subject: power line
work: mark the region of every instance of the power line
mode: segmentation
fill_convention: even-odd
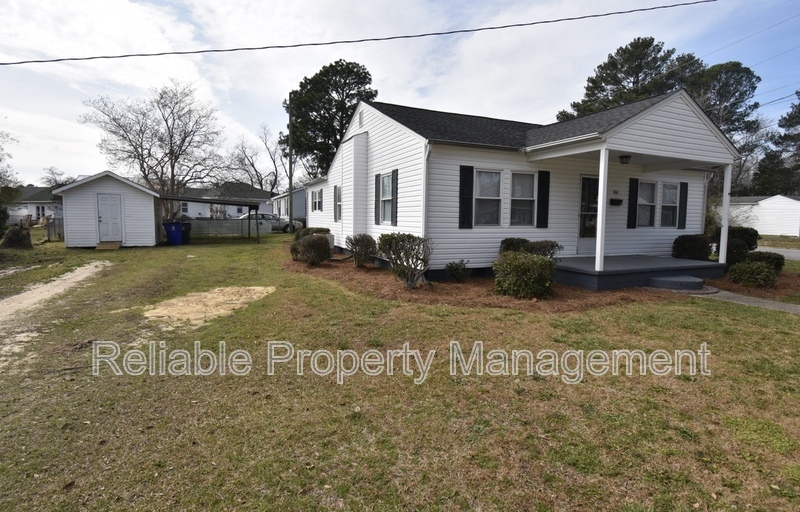
[[[240,47],[221,49],[214,49],[149,53],[92,56],[86,57],[74,57],[6,62],[0,62],[0,66],[8,66],[28,64],[39,64],[63,62],[120,59],[127,58],[190,55],[252,51],[258,51],[353,44],[434,37],[483,32],[566,22],[653,11],[715,2],[719,0],[694,0],[696,1],[627,10],[555,19],[513,24],[446,31],[348,40],[336,40],[332,41],[251,47]]]

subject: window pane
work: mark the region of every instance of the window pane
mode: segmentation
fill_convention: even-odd
[[[391,200],[383,200],[382,203],[382,221],[387,222],[392,222],[392,211],[393,209]]]
[[[476,199],[475,204],[475,225],[500,225],[500,199]]]
[[[654,221],[655,205],[644,205],[640,204],[638,207],[638,219],[637,226],[654,226]]]
[[[662,204],[677,205],[678,191],[677,185],[673,184],[664,184],[662,190]]]
[[[662,206],[661,211],[661,227],[676,227],[677,211],[677,206]]]
[[[530,174],[512,174],[512,198],[534,198],[534,175]]]
[[[530,200],[511,200],[511,217],[510,221],[511,225],[533,225],[534,211],[534,201]]]
[[[501,174],[497,172],[479,172],[477,174],[477,196],[482,197],[500,197],[500,186]]]
[[[655,183],[639,183],[639,203],[655,204]]]
[[[392,194],[392,184],[391,175],[382,176],[381,181],[382,186],[381,193],[382,198],[391,198]]]

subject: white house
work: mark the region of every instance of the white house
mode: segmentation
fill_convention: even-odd
[[[307,210],[306,191],[304,186],[293,188],[292,196],[292,204],[291,206],[293,219],[307,219]],[[280,217],[289,217],[289,193],[287,192],[277,195],[273,198],[274,206],[272,211]]]
[[[705,175],[717,166],[725,168],[725,211],[728,207],[731,166],[738,153],[733,145],[686,92],[681,90],[567,121],[544,126],[534,124],[427,110],[376,102],[359,104],[327,175],[306,185],[309,198],[308,226],[330,227],[336,246],[345,247],[345,236],[366,232],[377,239],[379,234],[400,231],[430,238],[434,242],[431,270],[443,269],[448,262],[464,259],[474,268],[489,268],[497,257],[501,240],[508,237],[557,241],[565,247],[560,256],[590,256],[594,274],[604,271],[606,256],[623,255],[667,256],[677,235],[703,232],[706,193]],[[719,262],[725,263],[727,239],[725,235]]]
[[[211,218],[218,219],[237,218],[248,213],[247,205],[221,204],[191,201],[191,197],[205,200],[214,199],[221,199],[227,202],[239,200],[247,203],[259,202],[259,213],[273,213],[273,202],[271,193],[252,186],[248,184],[232,182],[226,182],[216,186],[205,188],[188,188],[180,195],[188,200],[180,201],[180,213],[191,218]]]
[[[760,234],[773,235],[800,236],[800,197],[791,197],[780,195],[773,196],[757,196],[735,197],[731,198],[731,208],[730,215],[734,224],[755,228]]]
[[[159,239],[160,227],[160,204],[154,200],[160,197],[158,193],[108,171],[103,171],[52,191],[63,198],[64,239],[66,247],[94,247],[103,242],[120,242],[122,246],[154,246]]]
[[[8,205],[9,215],[8,224],[14,224],[30,219],[31,224],[38,224],[44,217],[61,216],[61,207],[60,202],[54,198],[52,192],[55,187],[37,187],[33,185],[28,185],[23,187],[19,187],[19,194],[14,204]]]

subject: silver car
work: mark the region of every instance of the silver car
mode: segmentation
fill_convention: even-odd
[[[273,232],[282,232],[287,233],[291,231],[295,231],[304,228],[302,222],[293,220],[294,230],[290,230],[289,218],[282,218],[277,215],[268,213],[258,213],[252,212],[249,214],[245,214],[239,217],[239,219],[257,219],[261,222],[269,222],[270,225]]]

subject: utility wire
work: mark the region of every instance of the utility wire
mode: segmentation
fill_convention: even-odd
[[[140,57],[149,57],[222,53],[250,51],[258,51],[353,44],[434,37],[483,32],[566,22],[615,16],[620,15],[653,11],[715,2],[719,0],[694,0],[696,1],[627,10],[586,15],[548,20],[484,27],[437,32],[346,40],[251,47],[240,47],[221,49],[214,49],[149,53],[92,56],[86,57],[74,57],[6,62],[0,62],[0,66],[8,66],[28,64],[39,64],[65,62],[118,59]]]

